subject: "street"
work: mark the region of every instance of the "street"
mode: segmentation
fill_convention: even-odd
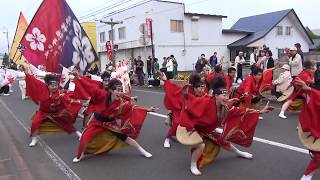
[[[172,141],[170,150],[163,148],[163,143],[167,130],[163,117],[166,113],[163,103],[163,92],[159,90],[140,88],[133,89],[133,95],[139,98],[137,104],[145,106],[158,105],[159,112],[148,115],[138,140],[143,147],[154,155],[151,159],[143,158],[134,148],[128,147],[120,151],[114,151],[107,154],[85,158],[77,164],[71,163],[76,153],[78,142],[76,135],[59,134],[46,136],[41,136],[41,143],[32,148],[28,147],[30,139],[28,133],[31,121],[31,117],[37,108],[35,104],[29,100],[22,102],[18,85],[14,83],[12,96],[0,96],[0,103],[0,172],[0,178],[15,179],[43,179],[47,180],[64,179],[100,180],[104,179],[115,180],[176,180],[180,179],[187,180],[207,180],[212,179],[235,180],[295,180],[301,177],[310,160],[308,152],[299,141],[296,129],[298,121],[298,113],[288,113],[288,119],[285,120],[278,118],[280,104],[273,104],[276,108],[273,112],[264,115],[264,120],[260,120],[255,134],[255,140],[250,148],[239,147],[240,150],[248,151],[255,156],[252,160],[244,159],[222,149],[214,162],[202,169],[202,176],[196,177],[192,175],[189,169],[190,162],[190,151],[188,147]],[[77,126],[80,130],[82,121],[78,120]],[[312,178],[319,179],[319,173]]]

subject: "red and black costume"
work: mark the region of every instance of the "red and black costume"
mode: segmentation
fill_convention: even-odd
[[[73,94],[65,91],[66,90],[58,89],[55,93],[51,94],[46,84],[41,81],[37,79],[32,75],[26,74],[26,89],[27,93],[35,103],[39,105],[39,108],[33,116],[32,119],[31,132],[31,136],[39,134],[44,134],[56,132],[66,132],[70,134],[76,131],[76,130],[73,124],[75,123],[78,113],[83,104],[79,100],[73,99]]]

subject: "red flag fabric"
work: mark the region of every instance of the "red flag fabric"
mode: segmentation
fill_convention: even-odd
[[[245,108],[238,108],[234,107],[233,110],[228,113],[225,124],[224,129],[222,136],[223,140],[226,141],[232,142],[245,147],[249,147],[252,143],[254,134],[258,121],[259,113],[256,111],[248,110]]]
[[[60,64],[67,68],[73,65],[79,66],[81,72],[85,72],[90,68],[91,64],[98,60],[96,53],[87,35],[81,26],[79,22],[65,0],[44,0],[37,11],[23,37],[21,43],[25,48],[23,55],[29,62],[37,67],[39,65],[45,65],[46,71],[53,72],[61,72]]]
[[[311,132],[312,136],[314,136],[316,140],[320,138],[320,120],[319,122],[320,113],[319,109],[320,105],[320,91],[316,89],[312,88],[311,92],[308,95],[308,97],[305,105],[303,109],[300,114],[299,120],[303,131],[306,132]]]

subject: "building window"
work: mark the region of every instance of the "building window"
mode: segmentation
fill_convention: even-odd
[[[291,35],[291,31],[292,27],[288,26],[286,28],[286,35],[289,36]]]
[[[127,38],[126,37],[126,28],[124,27],[122,27],[118,29],[119,36],[119,40]]]
[[[283,27],[281,26],[277,26],[277,35],[283,35]]]
[[[100,36],[99,34],[100,38],[100,43],[104,43],[106,41],[105,38],[105,32],[100,32]]]
[[[183,24],[183,20],[170,20],[171,33],[172,32],[182,32],[184,31]]]
[[[198,19],[192,19],[191,22],[191,39],[193,40],[197,40],[199,39],[198,26]]]
[[[114,29],[113,31],[111,30],[108,31],[109,37],[110,42],[111,40],[115,40],[115,38]]]

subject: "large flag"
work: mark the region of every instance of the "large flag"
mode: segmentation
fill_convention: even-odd
[[[61,72],[62,68],[59,64],[67,68],[73,65],[78,66],[81,72],[85,72],[90,68],[91,64],[98,60],[97,55],[87,35],[81,26],[79,22],[65,0],[44,0],[37,11],[30,24],[21,42],[25,49],[23,53],[24,57],[32,64],[37,67],[39,65],[45,65],[47,71],[52,72]]]
[[[23,56],[21,54],[19,50],[18,51],[19,44],[26,30],[27,30],[28,24],[25,18],[22,13],[21,11],[19,17],[18,21],[14,38],[12,43],[11,48],[9,55],[10,59],[14,62],[18,64],[22,64],[25,60]]]

